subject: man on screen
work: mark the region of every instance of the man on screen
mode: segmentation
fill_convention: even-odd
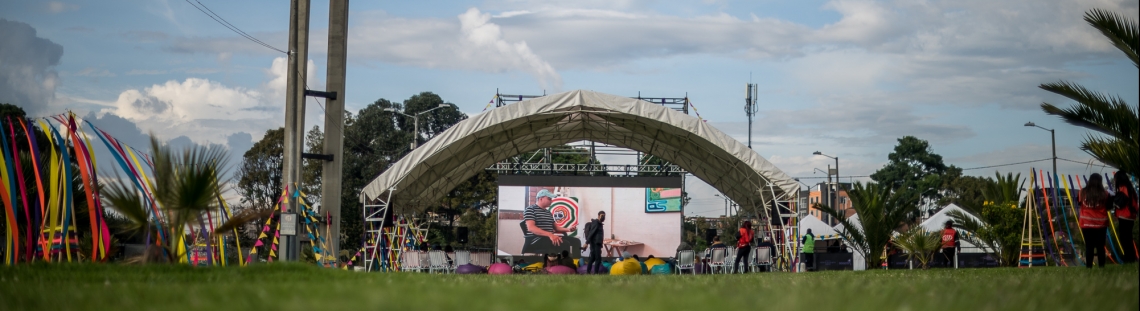
[[[548,208],[556,196],[548,190],[544,189],[538,192],[535,198],[535,204],[527,207],[524,211],[524,223],[525,231],[522,253],[527,254],[539,253],[543,254],[550,253],[558,253],[566,249],[572,254],[578,254],[581,250],[581,241],[577,239],[563,239],[562,233],[569,233],[573,230],[556,226],[553,215]]]

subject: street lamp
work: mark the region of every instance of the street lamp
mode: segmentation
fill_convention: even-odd
[[[830,158],[835,159],[836,168],[835,171],[835,186],[834,193],[835,191],[834,206],[837,210],[839,207],[839,177],[838,170],[839,162],[837,156],[833,157],[822,153],[819,151],[815,151],[812,155],[821,155]]]
[[[452,107],[451,105],[445,104],[439,104],[438,106],[415,114],[416,115],[409,115],[402,112],[396,109],[392,108],[384,108],[383,110],[387,112],[391,112],[406,116],[414,119],[414,135],[412,145],[412,151],[418,147],[418,138],[419,134],[418,129],[418,117],[422,114],[427,113],[434,110],[447,107]]]
[[[1049,129],[1039,126],[1032,122],[1028,122],[1023,125],[1029,127],[1035,127],[1043,129],[1048,131],[1051,133],[1052,143],[1052,153],[1053,175],[1055,179],[1057,175],[1057,158],[1056,154],[1055,133],[1055,129]]]
[[[714,194],[714,196],[722,198],[725,201],[724,214],[726,217],[729,216],[729,199],[726,197],[722,196],[719,194]]]

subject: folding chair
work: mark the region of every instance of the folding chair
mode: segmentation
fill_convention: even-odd
[[[416,251],[406,251],[401,253],[400,258],[401,268],[400,266],[400,271],[411,272],[420,272],[424,269],[420,259],[420,252]]]
[[[770,247],[765,246],[763,247],[758,247],[755,249],[753,251],[752,261],[754,269],[758,269],[761,267],[768,267],[771,272],[772,259]]]
[[[446,253],[438,250],[428,251],[429,264],[428,269],[429,269],[429,273],[433,273],[437,271],[441,271],[444,273],[450,272],[450,267],[447,262]]]
[[[471,263],[478,266],[487,267],[491,266],[492,260],[492,254],[488,252],[480,252],[476,253],[470,254],[471,258]]]
[[[730,247],[725,249],[725,258],[724,263],[722,266],[726,274],[734,273],[735,267],[734,265],[737,251],[736,247]]]
[[[471,264],[472,262],[471,253],[468,251],[462,250],[458,250],[454,253],[455,259],[454,257],[455,262],[454,266],[457,267],[463,265]]]
[[[723,269],[725,268],[726,249],[722,248],[711,249],[711,258],[709,264],[709,266],[713,273],[715,274],[718,268]]]
[[[677,275],[681,274],[681,270],[686,269],[690,269],[692,274],[696,274],[695,263],[694,265],[695,257],[695,252],[692,250],[685,250],[678,252],[676,258],[676,264],[675,266]]]

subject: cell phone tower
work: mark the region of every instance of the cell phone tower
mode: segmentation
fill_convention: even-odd
[[[744,109],[746,113],[748,120],[748,148],[752,149],[752,131],[753,119],[755,114],[758,110],[756,103],[757,97],[757,84],[749,83],[747,85],[746,96],[746,100]]]

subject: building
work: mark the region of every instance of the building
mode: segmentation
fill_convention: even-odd
[[[834,195],[835,191],[830,191],[834,189],[835,185],[822,182],[811,187],[809,190],[801,192],[801,202],[806,203],[800,211],[800,216],[812,215],[824,222],[832,226],[839,224],[838,220],[825,213],[821,210],[815,208],[816,203],[829,206],[834,206],[838,209],[844,211],[844,216],[849,217],[855,213],[846,190],[851,187],[851,183],[839,183],[838,200],[838,204],[834,203],[836,199]],[[806,202],[802,199],[806,197]]]

